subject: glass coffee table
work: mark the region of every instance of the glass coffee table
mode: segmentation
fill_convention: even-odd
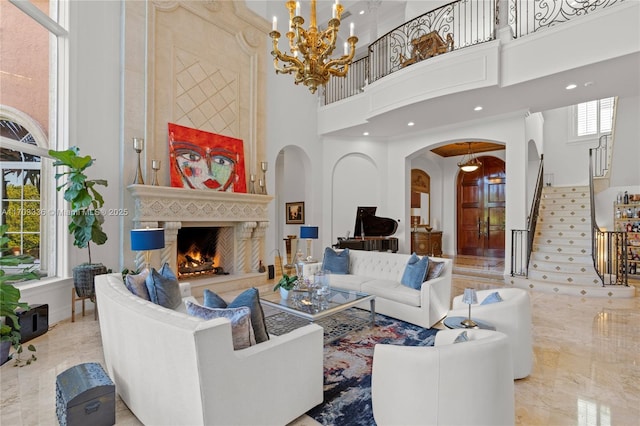
[[[363,302],[369,301],[370,305],[370,313],[371,325],[375,326],[375,295],[371,295],[354,291],[331,288],[327,295],[314,295],[312,298],[308,291],[291,291],[288,299],[281,299],[277,292],[271,297],[260,298],[263,304],[305,319],[311,322],[315,322],[323,318],[339,313],[355,306]]]

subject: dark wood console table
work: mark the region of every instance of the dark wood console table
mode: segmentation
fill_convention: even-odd
[[[442,231],[437,231],[427,232],[418,231],[412,232],[411,251],[419,255],[425,255],[441,257],[442,255]]]

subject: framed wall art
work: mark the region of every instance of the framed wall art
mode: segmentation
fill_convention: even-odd
[[[291,202],[286,204],[285,212],[286,216],[286,224],[304,224],[305,222],[304,202]]]
[[[169,143],[170,176],[171,186],[175,187],[246,193],[246,185],[243,140],[169,123],[168,127]]]

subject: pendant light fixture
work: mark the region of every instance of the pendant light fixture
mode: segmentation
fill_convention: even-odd
[[[477,170],[482,164],[478,159],[473,153],[471,147],[471,142],[467,142],[468,144],[468,152],[462,159],[458,164],[458,167],[464,172],[472,172]]]

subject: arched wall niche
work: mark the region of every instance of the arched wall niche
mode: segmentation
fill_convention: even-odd
[[[360,153],[353,153],[341,157],[335,164],[332,172],[331,187],[332,200],[331,211],[331,241],[335,242],[339,236],[353,235],[357,210],[357,206],[372,206],[379,207],[382,202],[380,198],[381,191],[380,184],[380,168],[371,157]],[[344,182],[350,182],[346,191]],[[359,173],[354,173],[355,169]]]

